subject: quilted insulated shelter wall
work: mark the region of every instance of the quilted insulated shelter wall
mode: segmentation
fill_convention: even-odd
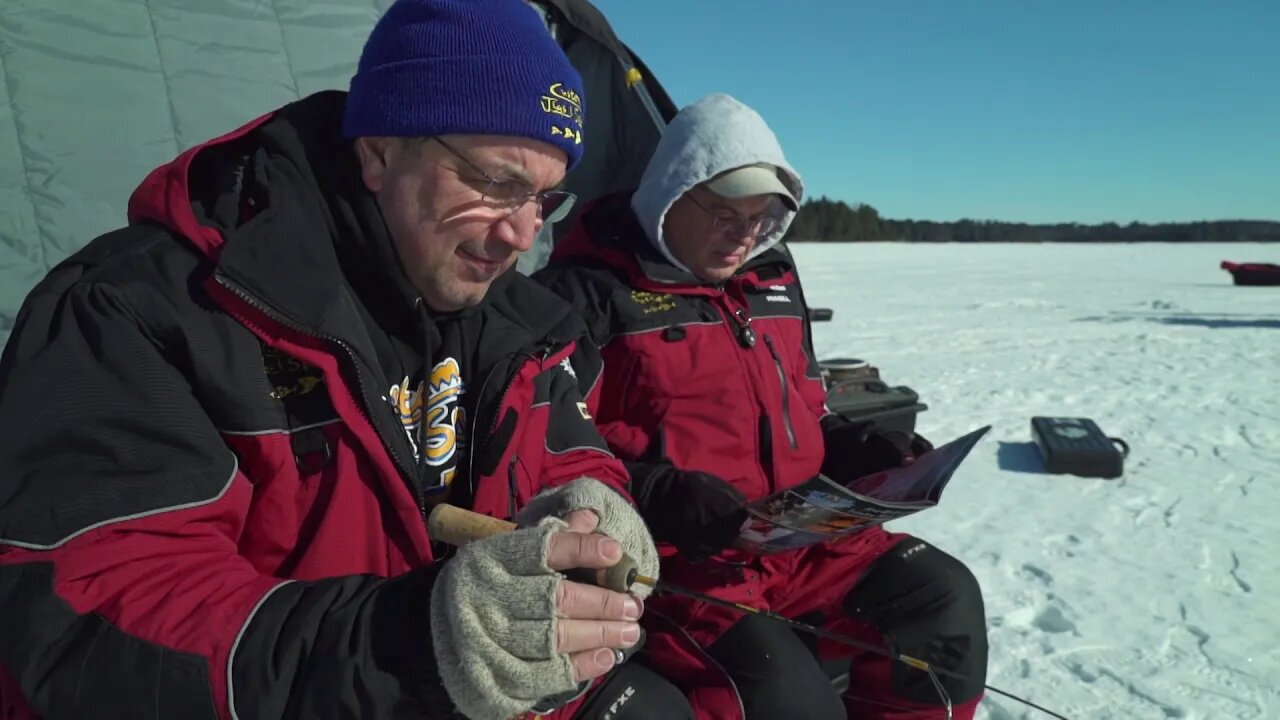
[[[0,0],[0,343],[5,339],[23,297],[50,267],[99,234],[123,223],[127,195],[151,168],[192,145],[222,133],[278,105],[320,89],[346,86],[365,38],[381,9],[371,0]]]
[[[150,169],[186,149],[299,97],[321,90],[346,88],[367,34],[391,0],[0,0],[0,347],[6,341],[23,297],[48,269],[93,238],[124,223],[127,196]],[[586,0],[542,0],[550,27],[588,83],[586,126],[589,159],[569,181],[587,199],[639,174],[666,121],[676,112],[668,97],[614,34],[605,18]]]

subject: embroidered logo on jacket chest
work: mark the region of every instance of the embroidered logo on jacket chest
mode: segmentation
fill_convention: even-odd
[[[336,416],[326,388],[326,381],[321,370],[281,351],[263,344],[261,348],[262,365],[268,386],[267,396],[283,408],[287,427],[302,428],[333,420]]]
[[[275,348],[264,347],[262,353],[265,373],[271,386],[270,397],[278,400],[307,395],[315,391],[324,384],[324,378],[320,370],[286,354]]]
[[[634,290],[629,293],[632,301],[641,309],[644,314],[651,314],[670,311],[676,309],[675,296],[669,293],[655,293],[644,291]]]

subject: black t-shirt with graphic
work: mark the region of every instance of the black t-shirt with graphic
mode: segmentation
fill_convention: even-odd
[[[344,195],[345,225],[353,230],[337,247],[344,273],[355,291],[356,301],[374,353],[379,377],[373,377],[382,406],[373,408],[373,412],[386,412],[403,431],[407,444],[401,446],[399,454],[412,457],[417,483],[428,506],[447,500],[467,507],[471,499],[465,487],[460,493],[453,485],[454,478],[467,476],[467,432],[476,394],[470,386],[475,369],[473,361],[483,321],[480,304],[452,313],[432,313],[408,280],[373,199],[366,192]]]
[[[434,316],[419,304],[417,338],[393,334],[374,338],[374,345],[388,385],[380,389],[388,410],[395,413],[413,451],[414,460],[428,504],[436,504],[450,496],[454,479],[467,471],[467,438],[475,395],[469,387],[474,366],[469,356],[476,344],[466,339],[478,335],[479,318],[473,311]]]

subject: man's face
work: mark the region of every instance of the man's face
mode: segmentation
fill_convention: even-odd
[[[530,195],[552,188],[562,181],[567,168],[565,154],[553,146],[530,139],[503,136],[459,135],[433,140],[389,138],[361,138],[356,142],[365,184],[376,197],[404,269],[430,309],[447,313],[481,302],[491,283],[515,263],[520,253],[530,250],[542,224],[538,198]]]
[[[704,282],[718,282],[728,279],[745,263],[748,254],[757,243],[761,231],[770,229],[775,220],[771,212],[774,196],[766,194],[733,199],[720,196],[701,186],[696,186],[679,198],[668,211],[663,224],[663,237],[670,252]]]

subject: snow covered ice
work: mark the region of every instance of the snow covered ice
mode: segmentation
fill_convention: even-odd
[[[1075,719],[1259,719],[1280,717],[1280,434],[1280,288],[1235,288],[1220,260],[1280,262],[1280,245],[1004,245],[798,244],[793,247],[810,304],[835,309],[833,321],[813,324],[819,357],[858,357],[873,363],[888,383],[910,385],[930,408],[918,417],[917,430],[942,441],[989,422],[994,426],[948,485],[940,505],[890,527],[919,534],[968,563],[983,585],[992,646],[988,682]],[[1029,431],[1033,415],[1090,417],[1132,446],[1123,479],[1106,480],[1044,474]],[[980,717],[997,720],[1046,717],[1011,700],[989,694]]]

